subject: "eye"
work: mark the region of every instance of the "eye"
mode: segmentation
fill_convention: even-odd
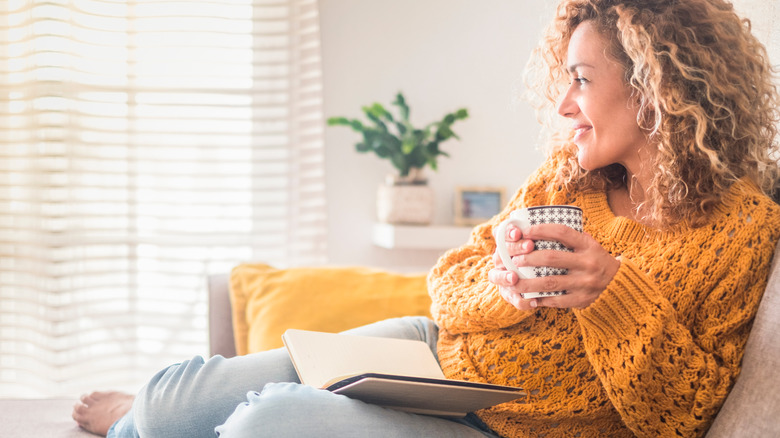
[[[579,76],[577,77],[572,78],[572,82],[570,82],[570,84],[575,82],[581,84],[579,85],[583,85],[589,81],[586,78]]]

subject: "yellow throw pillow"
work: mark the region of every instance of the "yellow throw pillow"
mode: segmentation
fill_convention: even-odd
[[[425,275],[404,275],[363,267],[314,267],[279,269],[263,264],[242,264],[232,270],[230,278],[230,294],[233,316],[233,325],[237,354],[241,355],[283,346],[281,336],[286,329],[291,328],[332,332],[338,332],[391,317],[418,315],[430,316],[431,301],[428,295]]]

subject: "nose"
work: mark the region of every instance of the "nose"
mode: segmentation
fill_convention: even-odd
[[[572,117],[578,113],[579,111],[578,105],[571,95],[572,87],[569,87],[558,103],[557,110],[558,114],[564,117],[568,118]]]

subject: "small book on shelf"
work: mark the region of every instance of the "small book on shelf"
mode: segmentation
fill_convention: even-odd
[[[422,341],[349,335],[290,329],[284,333],[283,340],[298,375],[302,383],[377,405],[409,412],[447,417],[463,417],[468,413],[495,405],[523,398],[527,395],[521,388],[483,383],[448,379],[444,375],[428,345]]]

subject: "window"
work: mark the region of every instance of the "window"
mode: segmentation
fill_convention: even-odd
[[[0,182],[0,396],[72,396],[94,388],[116,388],[134,391],[162,366],[207,352],[206,275],[225,272],[241,261],[261,261],[281,266],[324,262],[325,250],[325,218],[318,15],[316,0],[121,0],[9,0],[0,4]]]

